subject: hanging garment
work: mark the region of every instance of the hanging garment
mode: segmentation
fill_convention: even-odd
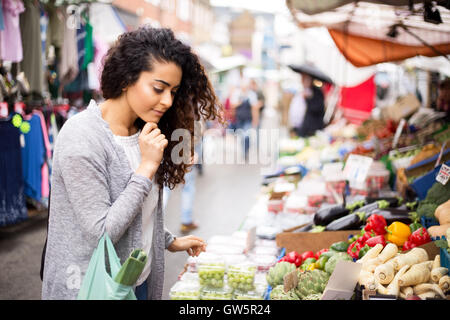
[[[44,78],[44,70],[42,62],[42,48],[40,28],[40,10],[38,5],[36,5],[34,1],[28,0],[24,1],[25,7],[25,11],[20,16],[20,29],[23,47],[23,59],[21,63],[21,70],[23,70],[28,81],[29,82],[31,91],[41,94],[45,91]]]
[[[48,18],[47,14],[41,6],[40,11],[40,22],[41,40],[42,60],[43,60],[42,64],[46,67],[47,63],[46,56],[47,38]]]
[[[25,136],[25,145],[22,149],[22,158],[23,176],[25,184],[25,195],[41,203],[42,193],[42,167],[45,162],[46,152],[42,130],[40,117],[36,114],[34,114],[29,117],[24,117],[30,124],[30,131]]]
[[[59,67],[59,78],[62,85],[68,84],[74,80],[78,74],[79,70],[78,58],[77,37],[77,30],[69,24],[65,23],[64,26],[64,38],[61,53],[61,59]],[[64,12],[65,21],[67,21],[67,14]]]
[[[3,9],[3,5],[0,1],[0,30],[4,30],[5,27],[4,26]]]
[[[45,5],[45,10],[48,16],[47,37],[47,48],[52,45],[56,48],[62,48],[64,40],[64,33],[65,29],[64,26],[66,21],[63,13],[66,7],[58,7],[54,5],[55,0],[49,0]]]
[[[81,68],[83,69],[87,69],[89,63],[91,63],[94,59],[95,50],[93,36],[93,28],[91,24],[90,25],[89,20],[87,20],[85,27],[84,51],[84,55],[83,62]]]
[[[0,121],[0,151],[0,226],[4,226],[14,224],[27,219],[27,211],[24,193],[24,189],[22,167],[22,159],[20,141],[20,131],[9,121]]]
[[[1,59],[6,60],[4,61],[18,62],[22,61],[23,57],[23,52],[21,35],[20,30],[19,16],[25,9],[23,2],[20,0],[2,0],[3,12],[4,26],[4,30],[0,32],[0,43]]]
[[[34,114],[39,116],[40,120],[43,138],[45,149],[46,154],[46,158],[41,170],[41,177],[42,175],[41,184],[41,198],[42,202],[47,203],[49,196],[49,174],[50,176],[49,167],[50,162],[51,164],[52,157],[50,141],[49,140],[47,126],[45,122],[44,116],[40,110],[34,110]]]
[[[370,117],[373,108],[375,107],[376,93],[375,76],[371,76],[370,78],[357,85],[353,87],[342,87],[340,97],[341,95],[340,106],[344,113],[344,117],[350,122],[356,124],[360,124]]]

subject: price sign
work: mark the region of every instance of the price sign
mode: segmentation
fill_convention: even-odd
[[[298,273],[296,269],[288,273],[283,277],[284,291],[287,292],[294,288],[296,288],[298,284]]]
[[[344,170],[344,177],[350,181],[350,185],[360,186],[364,183],[368,174],[370,168],[373,162],[372,158],[354,154],[350,154],[346,162]]]
[[[436,181],[440,182],[441,184],[446,185],[450,177],[450,167],[444,164],[443,163],[438,174],[436,178]]]

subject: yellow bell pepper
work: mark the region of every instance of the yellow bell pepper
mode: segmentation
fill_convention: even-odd
[[[400,247],[401,246],[407,241],[409,236],[411,233],[409,226],[401,222],[397,221],[395,221],[387,227],[387,232],[385,236],[386,240],[395,244]]]
[[[316,269],[316,265],[317,264],[314,263],[310,264],[307,268],[307,270],[313,271],[312,270]]]

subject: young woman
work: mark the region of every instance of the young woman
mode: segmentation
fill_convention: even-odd
[[[172,187],[183,182],[191,163],[173,161],[172,152],[180,141],[170,141],[171,133],[177,129],[184,129],[194,138],[194,119],[202,118],[221,121],[221,111],[213,89],[198,58],[189,47],[175,38],[172,30],[144,27],[121,35],[105,57],[101,80],[101,89],[105,101],[98,105],[93,99],[86,110],[70,118],[59,133],[53,157],[52,184],[47,241],[43,271],[42,299],[75,299],[92,254],[105,231],[114,243],[117,254],[123,263],[133,249],[142,248],[149,254],[148,263],[137,283],[136,296],[140,299],[161,299],[164,279],[164,249],[174,252],[187,251],[189,255],[196,256],[205,249],[205,241],[192,235],[176,238],[164,226],[162,207],[162,186]]]

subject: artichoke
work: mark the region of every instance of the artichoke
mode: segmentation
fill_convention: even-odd
[[[353,261],[352,259],[347,253],[343,252],[339,252],[330,257],[329,260],[326,262],[325,267],[325,271],[330,275],[332,274],[336,266],[337,262],[341,260],[348,261]]]
[[[294,290],[290,290],[287,292],[284,291],[284,285],[277,285],[277,286],[273,288],[270,294],[270,299],[273,300],[300,300],[298,296],[295,294]]]
[[[296,286],[295,292],[300,299],[306,300],[306,297],[315,294],[322,294],[328,282],[330,276],[328,273],[318,269],[314,269],[316,270],[301,272],[298,274],[299,278],[297,288]]]
[[[280,261],[282,262],[279,262],[274,266],[270,268],[267,274],[266,278],[269,285],[273,288],[274,288],[278,285],[284,284],[283,283],[283,278],[287,273],[291,272],[296,269],[296,265],[285,261]]]
[[[322,296],[322,294],[320,293],[316,293],[318,294],[311,294],[305,297],[303,300],[320,300]]]

